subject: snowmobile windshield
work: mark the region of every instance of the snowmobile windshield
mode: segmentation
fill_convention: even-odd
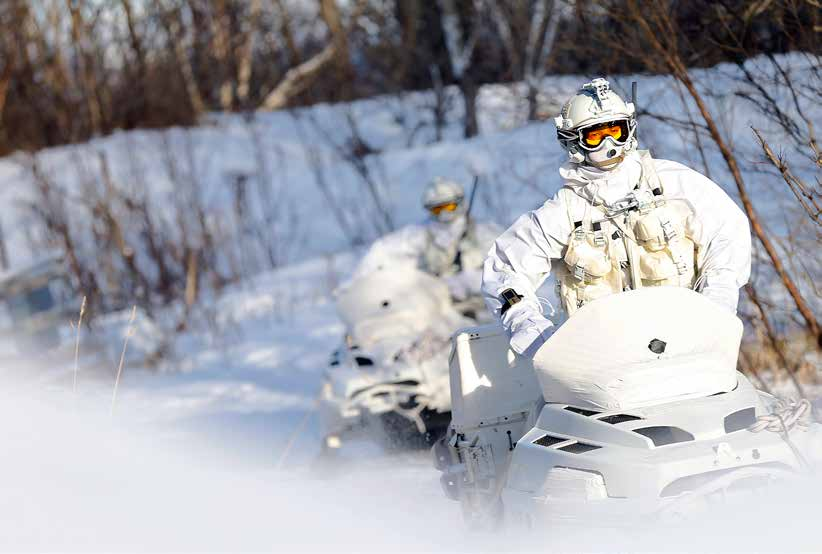
[[[24,320],[30,316],[51,310],[55,304],[54,299],[48,286],[45,286],[14,296],[9,299],[9,310],[13,319],[16,321]]]
[[[731,391],[736,385],[736,362],[743,329],[742,322],[725,307],[688,288],[669,286],[660,286],[628,291],[599,298],[585,305],[572,315],[536,353],[534,364],[546,401],[596,409],[626,409]]]

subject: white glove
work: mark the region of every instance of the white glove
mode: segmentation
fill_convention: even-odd
[[[537,304],[535,309],[527,299],[511,307],[503,316],[503,324],[509,331],[511,337],[510,346],[516,352],[527,357],[532,357],[539,348],[556,330],[556,326],[549,320],[542,315]]]
[[[510,346],[516,352],[527,357],[532,358],[536,352],[553,334],[557,329],[551,321],[544,318],[541,320],[528,320],[528,325],[524,325],[511,334]]]
[[[732,313],[736,314],[738,305],[739,293],[739,289],[734,286],[721,286],[713,285],[702,290],[703,295],[720,305],[729,309]]]
[[[478,295],[481,282],[481,272],[478,270],[467,270],[445,278],[447,284],[452,298],[458,302],[463,301],[472,296]]]

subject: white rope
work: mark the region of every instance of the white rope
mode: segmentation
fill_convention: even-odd
[[[793,452],[801,467],[806,470],[810,469],[808,462],[789,437],[789,432],[797,425],[805,427],[809,424],[803,419],[812,413],[812,405],[808,400],[804,399],[798,401],[792,400],[788,401],[779,399],[774,404],[771,413],[759,416],[754,424],[748,427],[749,431],[756,433],[766,431],[778,433]]]
[[[766,430],[771,432],[786,433],[798,424],[803,426],[807,426],[807,422],[801,421],[810,412],[812,407],[810,402],[805,399],[798,401],[791,400],[787,401],[779,399],[775,402],[772,412],[758,417],[756,422],[747,429],[757,433]]]

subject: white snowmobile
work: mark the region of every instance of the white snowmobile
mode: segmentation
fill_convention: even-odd
[[[430,445],[445,432],[450,420],[450,408],[448,356],[452,331],[471,323],[454,309],[447,286],[437,278],[409,266],[380,269],[337,290],[337,310],[346,327],[345,343],[333,354],[324,378],[321,394],[320,412],[325,430],[325,449],[338,449],[344,439],[361,435],[384,438],[387,446]]]
[[[755,389],[745,376],[735,370],[742,333],[742,321],[700,294],[684,288],[661,287],[641,289],[601,298],[579,309],[543,346],[539,358],[551,361],[536,373],[532,362],[509,351],[507,334],[497,325],[462,330],[454,336],[451,358],[452,421],[447,434],[432,450],[446,496],[461,502],[466,519],[484,526],[504,516],[504,522],[579,521],[593,517],[601,523],[624,523],[630,514],[640,517],[688,514],[719,496],[760,486],[800,473],[820,457],[822,426],[809,420],[814,408],[806,401],[787,405]]]

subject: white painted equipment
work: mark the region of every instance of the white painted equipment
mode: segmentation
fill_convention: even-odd
[[[448,360],[449,340],[453,330],[469,322],[454,309],[447,285],[441,280],[410,266],[395,265],[390,268],[377,270],[350,283],[337,293],[337,309],[347,329],[345,342],[333,355],[325,377],[321,394],[321,414],[328,447],[337,448],[344,438],[363,432],[370,434],[384,432],[390,444],[397,445],[407,439],[413,441],[421,438],[429,443],[444,432],[450,419],[450,407]]]
[[[66,323],[72,315],[79,312],[79,304],[70,283],[62,256],[52,252],[28,265],[0,273],[0,351],[6,351],[21,356],[29,356],[59,348],[63,338],[61,334],[68,329]]]
[[[505,331],[495,326],[466,329],[454,335],[451,361],[452,422],[448,434],[432,449],[446,495],[460,501],[468,519],[484,525],[504,514],[506,522],[534,522],[546,518],[565,521],[594,516],[601,522],[624,522],[628,517],[688,512],[711,497],[781,479],[802,470],[820,451],[822,436],[819,424],[800,419],[811,411],[806,403],[780,407],[774,398],[756,390],[744,376],[736,372],[736,358],[743,326],[737,318],[692,290],[658,286],[599,298],[579,310],[538,351],[534,362],[510,351]],[[779,408],[788,432],[768,432],[776,429],[768,415]]]

